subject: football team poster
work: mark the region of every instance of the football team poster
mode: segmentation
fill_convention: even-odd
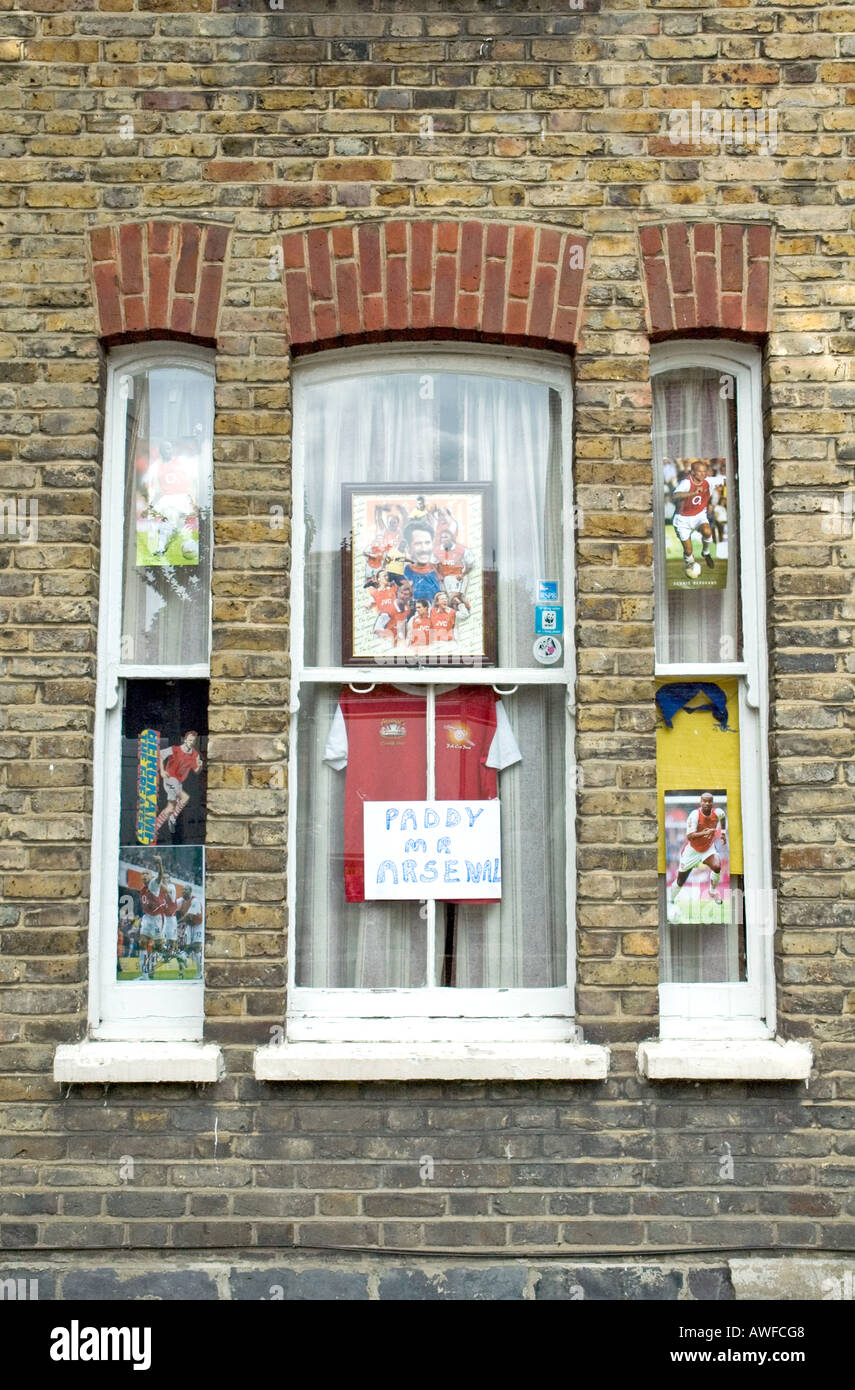
[[[726,460],[722,458],[664,458],[663,463],[665,547],[667,589],[724,589],[727,581],[728,546],[728,522]]]
[[[390,488],[377,485],[343,486],[344,557],[343,572],[343,664],[382,663],[495,664],[495,572],[491,542],[490,488],[489,484],[453,485],[429,484]]]
[[[119,981],[162,982],[198,980],[202,977],[205,915],[204,848],[200,846],[164,847],[122,846],[119,852],[118,894],[117,976]]]
[[[731,921],[730,863],[726,791],[712,789],[667,791],[664,795],[666,863],[666,895],[668,919],[674,929],[684,925],[722,925]]]

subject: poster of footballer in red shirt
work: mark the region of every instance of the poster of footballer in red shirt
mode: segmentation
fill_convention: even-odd
[[[731,890],[729,841],[726,792],[720,790],[682,791],[665,792],[666,894],[668,919],[672,927],[705,925],[713,928],[731,922]]]
[[[342,664],[496,664],[496,574],[492,535],[492,494],[490,484],[430,484],[390,488],[377,484],[342,486]]]
[[[118,885],[118,980],[123,981],[181,981],[201,978],[204,933],[207,722],[208,682],[131,680],[125,683],[122,735]]]
[[[190,438],[178,441],[140,438],[136,442],[134,458],[136,489],[136,564],[141,567],[198,565],[199,561],[199,518],[201,481],[209,470],[201,456],[202,447],[210,448],[210,441],[203,447],[202,430],[200,426]]]
[[[728,544],[727,473],[725,458],[664,458],[663,464],[666,575],[668,589],[724,589],[727,581]]]

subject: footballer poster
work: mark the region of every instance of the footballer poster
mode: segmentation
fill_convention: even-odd
[[[120,846],[118,881],[117,979],[123,982],[175,982],[200,980],[203,974],[205,909],[204,848],[200,846],[160,847]]]
[[[135,451],[136,513],[136,567],[192,566],[199,564],[199,527],[200,441],[197,437],[183,443],[174,443],[168,440],[139,440]]]
[[[343,535],[342,664],[496,664],[495,569],[492,536],[491,485],[418,484],[388,488],[378,484],[346,485],[342,489]]]
[[[722,458],[665,458],[663,462],[666,581],[668,590],[725,589],[727,581],[728,549],[728,521],[726,460]]]
[[[205,843],[207,738],[207,682],[127,682],[122,745],[121,821],[121,844],[159,845],[200,844]]]
[[[723,925],[731,922],[731,894],[730,857],[726,792],[721,789],[668,791],[664,793],[667,916],[673,929],[683,925]]]

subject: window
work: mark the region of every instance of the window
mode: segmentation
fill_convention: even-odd
[[[734,344],[700,342],[657,346],[652,354],[657,707],[657,759],[662,983],[660,989],[662,1037],[756,1038],[774,1035],[774,993],[770,959],[775,919],[771,874],[767,739],[768,712],[763,521],[763,454],[759,351]]]
[[[97,975],[91,991],[90,1025],[97,1039],[193,1040],[202,1036],[205,899],[205,825],[210,612],[213,377],[210,354],[165,343],[110,354],[104,467],[98,700],[94,763],[95,801],[90,939]]]
[[[570,398],[568,372],[543,354],[397,348],[394,352],[354,349],[297,363],[295,375],[295,561],[293,573],[291,795],[289,834],[290,960],[288,1039],[370,1040],[565,1039],[571,1036],[570,960],[574,933],[572,650],[572,517],[569,481]],[[390,885],[393,868],[365,871],[375,842],[363,836],[362,803],[406,803],[461,803],[499,801],[502,830],[473,861],[458,853],[456,838],[419,820],[409,870],[398,864],[400,896],[377,898],[377,884]]]

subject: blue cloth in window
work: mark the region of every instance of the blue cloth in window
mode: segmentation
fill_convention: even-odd
[[[717,684],[706,682],[670,682],[657,689],[655,697],[667,728],[673,727],[673,716],[681,709],[685,708],[695,695],[700,693],[708,697],[709,703],[694,706],[694,710],[707,710],[711,712],[723,731],[728,729],[727,699],[723,691]]]

